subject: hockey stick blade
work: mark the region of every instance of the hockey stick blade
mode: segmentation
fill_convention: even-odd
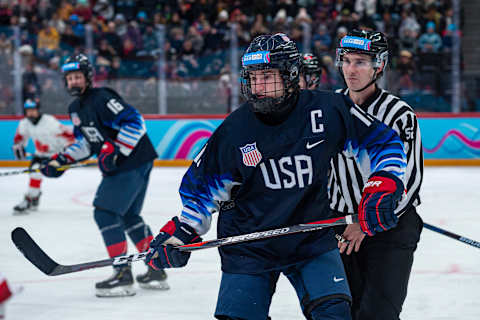
[[[37,244],[23,228],[18,227],[12,231],[11,237],[18,250],[21,251],[26,258],[28,260],[46,275],[53,276],[77,272],[90,269],[113,265],[129,263],[133,261],[144,260],[149,251],[145,252],[108,259],[101,260],[90,262],[71,265],[63,265],[59,264],[49,257]]]
[[[329,227],[350,224],[358,222],[358,215],[349,215],[347,216],[323,220],[286,227],[270,230],[262,231],[241,235],[195,243],[180,246],[176,247],[181,251],[193,251],[211,248],[257,240],[265,239],[273,237],[303,232],[308,232],[315,231]]]
[[[16,246],[30,262],[47,275],[54,276],[82,271],[102,267],[113,265],[119,265],[145,259],[149,252],[147,251],[130,255],[121,256],[113,258],[71,265],[62,265],[57,263],[46,254],[23,228],[19,227],[12,231],[12,240]],[[351,224],[358,221],[357,215],[347,216],[323,220],[270,230],[251,233],[237,236],[205,241],[198,243],[190,244],[176,247],[182,251],[193,251],[252,241],[301,232],[310,232],[334,226]]]

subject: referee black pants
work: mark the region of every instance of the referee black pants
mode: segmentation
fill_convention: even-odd
[[[407,288],[415,251],[418,243],[423,226],[423,222],[413,207],[400,217],[397,227],[389,231],[378,233],[372,237],[366,236],[363,241],[358,253],[354,252],[350,255],[342,254],[342,258],[348,279],[352,295],[352,320],[397,320],[402,309],[402,306],[407,294]]]

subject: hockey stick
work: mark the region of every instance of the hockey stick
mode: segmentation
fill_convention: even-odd
[[[118,265],[140,260],[144,260],[149,251],[107,259],[77,264],[71,265],[63,265],[59,264],[52,259],[43,251],[23,228],[17,227],[11,234],[12,240],[16,246],[24,255],[27,259],[46,275],[53,276],[113,265]],[[211,240],[188,245],[178,246],[179,250],[186,251],[193,251],[197,250],[217,247],[279,236],[296,233],[314,231],[333,226],[351,224],[358,220],[356,215],[348,216],[318,221],[270,230],[251,233],[243,235]]]
[[[286,227],[270,230],[257,232],[241,235],[195,243],[180,246],[176,247],[181,251],[192,251],[223,246],[233,244],[269,238],[277,236],[292,234],[302,232],[307,232],[319,230],[324,228],[342,225],[351,224],[358,221],[357,215],[351,215],[347,216],[329,219]]]
[[[480,242],[464,237],[449,231],[440,228],[424,222],[424,227],[428,229],[446,236],[464,243],[480,249]]]
[[[40,172],[41,168],[38,168],[34,169],[25,169],[14,171],[10,171],[2,172],[0,173],[0,177],[6,176],[17,175],[27,173]],[[63,171],[69,169],[76,168],[94,166],[98,164],[95,162],[87,162],[85,163],[78,163],[70,165],[66,165],[58,167],[57,170],[59,171]]]

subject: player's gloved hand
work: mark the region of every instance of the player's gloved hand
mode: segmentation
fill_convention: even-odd
[[[202,241],[200,237],[193,228],[186,224],[179,221],[178,217],[173,217],[160,231],[160,232],[150,244],[150,252],[146,257],[146,261],[153,269],[172,268],[176,268],[185,266],[190,258],[190,252],[184,252],[175,248],[175,246],[193,243]]]
[[[42,174],[48,177],[56,178],[61,176],[66,170],[65,168],[58,170],[61,167],[74,162],[73,159],[70,158],[60,153],[54,155],[50,158],[42,162],[40,170]]]
[[[117,163],[119,156],[119,148],[115,145],[113,141],[108,141],[108,140],[103,143],[101,150],[98,156],[98,165],[103,174],[110,173],[116,169],[117,169]]]
[[[361,201],[359,205],[359,220],[362,231],[366,234],[372,236],[377,232],[385,231],[395,227],[399,219],[394,212],[398,201],[401,197],[404,191],[404,187],[402,181],[392,174],[384,171],[380,171],[372,174],[363,189],[363,193]]]
[[[14,152],[15,158],[18,160],[24,160],[26,157],[26,152],[24,146],[20,144],[14,144],[12,148]]]

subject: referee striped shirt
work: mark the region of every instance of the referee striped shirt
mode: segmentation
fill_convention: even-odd
[[[394,130],[404,143],[404,150],[407,157],[407,167],[404,181],[405,183],[406,195],[401,199],[395,212],[399,217],[412,206],[416,206],[420,204],[419,192],[423,176],[423,155],[420,131],[415,113],[409,105],[397,97],[384,90],[377,87],[375,93],[364,102],[360,107]],[[361,172],[361,167],[355,160],[344,153],[340,153],[331,160],[331,168],[329,180],[329,189],[330,207],[334,210],[346,214],[358,213],[358,205],[361,200],[363,186],[367,181],[372,172]],[[336,93],[348,94],[348,89],[338,89]]]

